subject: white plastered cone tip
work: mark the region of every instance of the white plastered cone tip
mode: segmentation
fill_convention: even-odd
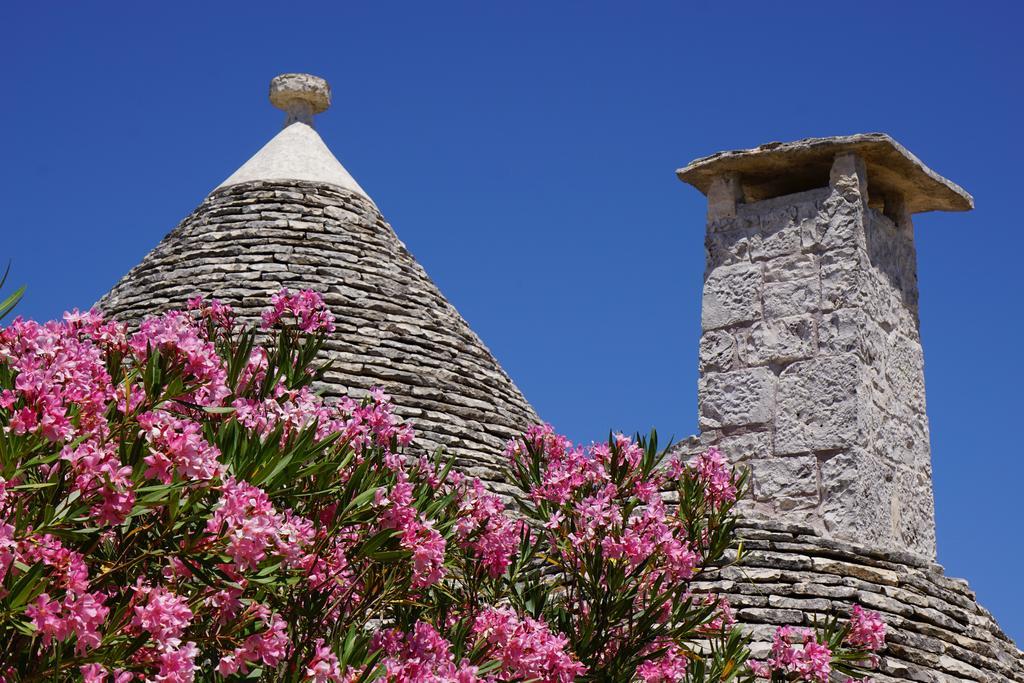
[[[272,80],[270,86],[270,99],[272,104],[286,113],[284,128],[251,158],[215,189],[256,181],[292,180],[327,183],[368,196],[333,154],[313,127],[313,116],[328,109],[331,102],[330,87],[324,79],[307,74],[282,74]]]

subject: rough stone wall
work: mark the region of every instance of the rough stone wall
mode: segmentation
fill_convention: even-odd
[[[886,204],[895,221],[867,206],[867,176],[858,158],[848,155],[837,158],[828,187],[746,204],[742,203],[741,178],[723,178],[710,191],[700,350],[699,416],[702,442],[716,442],[732,459],[746,461],[753,473],[753,501],[748,512],[811,525],[826,536],[852,539],[877,547],[902,548],[933,559],[935,550],[930,454],[924,399],[923,358],[918,331],[916,261],[911,221],[895,197]]]
[[[235,307],[241,318],[254,323],[272,294],[282,287],[312,289],[320,292],[336,317],[337,333],[326,345],[326,355],[335,363],[323,388],[328,396],[361,395],[372,386],[381,386],[392,395],[399,415],[415,420],[420,446],[446,445],[463,471],[491,482],[492,487],[501,491],[501,457],[505,441],[539,418],[479,338],[434,285],[372,203],[359,193],[320,183],[279,181],[236,184],[216,191],[99,301],[100,309],[125,322],[185,304],[196,293],[217,297]]]
[[[743,541],[744,558],[741,564],[704,574],[694,586],[698,592],[714,592],[729,598],[739,620],[754,640],[752,650],[757,658],[767,654],[774,631],[779,625],[812,626],[814,618],[839,615],[847,618],[854,603],[881,612],[889,627],[886,647],[881,653],[881,670],[872,680],[940,682],[967,681],[1024,681],[1024,653],[1002,632],[991,615],[979,605],[965,581],[946,577],[941,566],[912,553],[872,549],[847,542],[824,539],[810,527],[776,522],[746,520],[737,533]]]

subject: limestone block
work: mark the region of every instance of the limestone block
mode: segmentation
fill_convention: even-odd
[[[707,232],[705,242],[707,270],[709,272],[721,266],[749,260],[750,242],[753,231],[742,225],[743,221],[739,219],[730,219],[722,229]]]
[[[818,255],[808,253],[797,253],[769,260],[764,265],[764,279],[766,283],[773,282],[783,282],[818,277]]]
[[[710,373],[701,378],[699,385],[699,409],[701,429],[765,424],[772,422],[776,378],[768,368],[752,368],[727,372]]]
[[[721,436],[716,440],[716,447],[733,463],[743,463],[749,460],[767,458],[772,453],[771,446],[771,434],[767,430],[740,434]]]
[[[701,338],[699,348],[699,369],[702,374],[711,371],[727,371],[733,369],[736,357],[736,340],[729,332],[722,330],[713,330],[704,333]]]
[[[812,246],[825,251],[848,248],[866,249],[866,242],[864,208],[860,203],[851,203],[838,194],[833,193],[823,202],[821,210],[814,221],[815,239],[812,245],[804,244],[805,248]]]
[[[822,258],[820,270],[821,310],[828,311],[844,308],[860,308],[863,300],[860,285],[862,272],[856,259],[847,255],[837,258],[831,253]]]
[[[893,535],[894,467],[882,463],[861,447],[851,449],[821,460],[820,465],[822,494],[821,509],[826,528],[834,536],[857,541],[866,545],[878,547],[890,547]]]
[[[887,352],[887,334],[860,308],[843,308],[822,315],[817,328],[820,353],[829,354],[853,353],[874,369],[878,376],[884,375]]]
[[[780,454],[800,453],[844,448],[856,444],[863,428],[862,423],[866,409],[863,405],[861,373],[861,364],[853,354],[845,354],[837,356],[824,356],[794,363],[785,369],[779,377],[775,423],[775,453]]]
[[[930,457],[930,449],[927,419],[924,414],[916,414],[903,409],[896,415],[879,411],[878,420],[879,431],[875,441],[875,452],[882,459],[895,465],[900,465],[917,469],[921,469],[926,466]],[[894,397],[887,395],[890,405],[896,409],[903,408],[899,396]]]
[[[747,608],[738,610],[737,616],[743,623],[764,623],[776,625],[799,625],[803,624],[805,617],[804,613],[799,610],[776,609],[766,608]]]
[[[761,318],[760,295],[764,284],[760,266],[748,263],[738,263],[733,265],[724,266],[714,269],[708,276],[705,282],[702,303],[702,327],[706,330],[724,327]]]
[[[846,353],[855,353],[862,357],[864,356],[864,337],[868,321],[865,313],[860,308],[844,308],[822,315],[818,330],[820,347],[823,353],[835,354]]]
[[[757,260],[766,260],[799,253],[801,249],[801,225],[798,221],[796,207],[788,206],[764,214],[761,218],[761,229],[751,241],[751,258]]]
[[[868,180],[866,166],[862,157],[854,153],[841,153],[836,155],[830,173],[829,185],[848,202],[860,202],[867,206],[868,200]]]
[[[870,318],[887,329],[901,329],[909,332],[916,329],[916,303],[910,307],[904,300],[902,292],[898,290],[884,273],[872,267],[861,270],[858,282],[859,291],[857,299]]]
[[[923,414],[925,410],[925,394],[923,360],[923,352],[920,344],[915,340],[907,337],[899,331],[895,331],[889,336],[888,355],[886,366],[886,376],[890,383],[893,393],[912,410]]]
[[[764,287],[764,317],[769,318],[780,318],[815,313],[821,308],[821,285],[817,277],[807,277],[802,279],[783,282],[767,283]]]
[[[813,355],[816,348],[816,323],[813,315],[803,315],[756,322],[748,329],[738,331],[739,357],[746,366],[755,366],[770,363],[781,363],[808,358]]]
[[[724,173],[714,178],[707,193],[708,205],[707,214],[709,220],[724,217],[734,216],[736,212],[736,204],[743,201],[743,193],[739,176],[734,173]]]
[[[775,510],[786,511],[804,508],[816,508],[819,502],[817,474],[817,459],[811,455],[804,456],[778,457],[752,460],[748,463],[752,471],[753,495],[755,500],[761,502],[770,502]]]
[[[933,493],[930,476],[909,468],[897,468],[894,486],[893,509],[893,526],[903,548],[928,557],[935,557],[935,531]]]
[[[912,229],[908,231],[897,226],[893,221],[874,210],[868,210],[866,225],[867,254],[872,267],[884,274],[893,287],[902,293],[907,300],[916,303],[917,297],[917,276],[916,251]]]

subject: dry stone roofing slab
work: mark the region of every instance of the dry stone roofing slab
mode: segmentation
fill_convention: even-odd
[[[902,196],[910,214],[931,211],[963,211],[972,209],[974,204],[972,196],[958,185],[934,172],[903,146],[885,133],[868,133],[856,135],[806,139],[790,142],[771,142],[752,149],[719,152],[696,160],[677,171],[678,177],[707,195],[714,177],[729,173],[739,174],[748,202],[759,201],[826,185],[833,159],[841,153],[853,153],[864,159],[871,182],[872,206],[879,206],[886,195]]]
[[[131,322],[171,308],[181,308],[195,294],[218,298],[234,307],[243,321],[256,324],[271,295],[283,287],[319,291],[336,318],[337,332],[326,345],[325,354],[334,364],[322,388],[327,396],[361,395],[374,386],[382,386],[394,399],[397,413],[414,421],[422,446],[446,445],[463,471],[492,483],[493,488],[501,490],[501,459],[505,443],[539,418],[481,340],[430,279],[368,197],[333,156],[310,125],[295,117],[313,114],[294,107],[296,88],[311,87],[310,98],[322,96],[325,83],[292,78],[285,84],[293,89],[285,129],[211,194],[99,302],[99,308],[112,317]]]

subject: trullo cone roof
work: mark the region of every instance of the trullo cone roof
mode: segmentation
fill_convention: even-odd
[[[282,287],[320,291],[336,318],[337,328],[325,351],[334,362],[325,391],[326,395],[359,395],[375,385],[391,393],[399,413],[414,420],[423,445],[446,445],[464,471],[495,483],[500,477],[499,461],[505,441],[538,419],[534,411],[480,339],[438,289],[354,179],[335,158],[312,126],[312,116],[329,105],[329,90],[324,80],[301,74],[290,74],[273,79],[270,99],[287,113],[285,128],[211,194],[97,304],[107,315],[127,321],[185,305],[194,294],[216,297],[232,305],[243,319],[254,323],[272,295]]]

